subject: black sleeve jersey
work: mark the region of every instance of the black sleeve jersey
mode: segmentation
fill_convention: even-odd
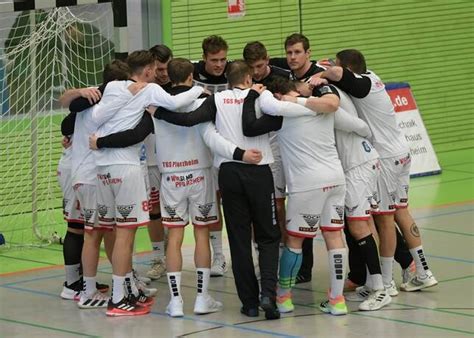
[[[347,93],[357,98],[362,98],[366,97],[369,93],[372,86],[372,82],[369,77],[362,75],[355,74],[346,68],[343,68],[343,74],[342,78],[338,81],[329,81],[340,88]]]
[[[213,93],[225,90],[228,88],[228,82],[225,74],[227,67],[225,68],[223,74],[217,76],[209,74],[205,69],[205,63],[201,59],[201,61],[194,63],[193,81],[194,85],[196,85],[204,87]]]
[[[283,77],[287,79],[290,78],[291,73],[290,72],[290,71],[279,67],[270,65],[270,73],[264,78],[259,81],[254,80],[255,83],[260,83],[264,85],[265,86],[267,86],[269,82],[271,82],[274,78],[278,76]]]
[[[321,97],[328,94],[334,94],[340,97],[340,95],[336,87],[332,85],[324,85],[316,87],[315,87],[312,92],[312,96],[317,97]]]
[[[96,104],[91,104],[88,100],[88,99],[81,97],[79,97],[71,102],[69,106],[69,110],[72,112],[80,112],[91,107]],[[106,84],[102,84],[102,85],[97,88],[101,92],[102,96],[105,90]]]
[[[275,66],[289,71],[290,69],[290,68],[287,62],[287,59],[283,57],[277,57],[275,58],[270,58],[269,63],[271,66]]]
[[[271,116],[266,114],[262,114],[262,115],[258,120],[256,116],[255,103],[256,99],[259,97],[259,93],[251,89],[244,101],[242,116],[242,124],[243,132],[244,136],[251,137],[262,135],[267,133],[271,131],[275,131],[281,129],[283,121],[283,116]]]
[[[158,107],[154,115],[155,118],[164,120],[169,123],[177,125],[190,127],[204,122],[215,121],[217,110],[214,97],[215,96],[211,95],[202,103],[200,107],[193,111],[188,113],[178,113],[172,112],[162,107]]]
[[[312,61],[309,69],[303,76],[299,77],[297,77],[292,71],[290,77],[292,80],[296,80],[304,82],[308,81],[314,74],[321,72],[325,70],[326,69],[318,65],[316,61]]]

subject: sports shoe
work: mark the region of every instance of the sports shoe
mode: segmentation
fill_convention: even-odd
[[[294,311],[294,306],[292,302],[292,296],[291,292],[289,292],[282,296],[277,296],[276,300],[276,304],[280,313],[288,313]]]
[[[369,297],[358,306],[359,310],[366,311],[373,311],[378,310],[383,307],[387,305],[391,302],[391,296],[385,291],[387,290],[376,290],[378,291],[374,291],[368,296]]]
[[[348,277],[345,281],[344,286],[344,290],[345,292],[356,291],[357,288],[361,286],[360,285],[355,283],[351,280]]]
[[[166,312],[169,316],[174,317],[180,317],[184,316],[183,309],[183,301],[181,297],[172,297],[166,309]]]
[[[356,291],[345,294],[345,299],[349,301],[356,302],[362,302],[366,301],[372,292],[372,290],[366,286],[365,285],[357,288],[356,287]]]
[[[280,312],[274,300],[267,296],[263,296],[262,298],[261,296],[260,307],[264,310],[265,314],[265,318],[268,320],[272,320],[281,318],[280,317]]]
[[[212,277],[216,277],[223,276],[224,274],[227,270],[227,266],[225,258],[225,256],[221,254],[216,254],[214,257],[211,268],[210,272],[210,276]]]
[[[133,294],[129,294],[128,297],[131,303],[135,303],[140,306],[146,307],[150,307],[154,304],[154,300],[152,297],[148,297],[144,295],[144,294],[140,289],[139,292],[138,296],[136,296]]]
[[[345,301],[344,296],[341,295],[334,299],[330,298],[327,300],[321,303],[319,307],[321,311],[325,313],[329,313],[333,315],[345,315],[349,312],[348,311]]]
[[[435,278],[431,272],[427,272],[424,276],[415,276],[410,280],[406,283],[400,285],[400,289],[404,291],[409,292],[415,291],[434,286],[438,284],[437,280]]]
[[[138,290],[142,291],[143,294],[148,297],[154,297],[157,293],[158,290],[155,288],[148,288],[146,284],[147,283],[145,283],[134,276],[134,281],[136,286]]]
[[[109,289],[109,285],[96,282],[96,287],[98,291],[102,293],[106,293]]]
[[[149,271],[147,271],[146,276],[150,278],[152,280],[156,280],[162,277],[166,272],[166,268],[165,264],[162,259],[153,259],[152,261],[152,265]]]
[[[407,283],[415,276],[416,270],[416,266],[414,261],[412,261],[412,262],[407,269],[402,269],[401,275],[402,277],[402,284],[406,284]]]
[[[309,282],[312,280],[312,276],[310,275],[297,274],[295,281],[295,284],[299,284]]]
[[[112,299],[109,300],[106,313],[107,316],[136,316],[148,314],[152,310],[148,307],[144,307],[134,303],[131,303],[129,299],[124,297],[120,302],[116,304],[112,302]]]
[[[109,297],[98,291],[93,295],[91,296],[87,296],[85,292],[81,292],[79,301],[77,303],[79,308],[84,309],[92,309],[103,308],[108,306]]]
[[[80,297],[80,294],[83,288],[83,282],[82,278],[67,286],[67,282],[64,282],[62,292],[60,293],[60,297],[64,299],[78,301]]]
[[[399,293],[398,291],[395,283],[393,279],[389,285],[384,285],[385,288],[388,294],[392,297],[396,297]]]
[[[151,283],[151,279],[147,277],[141,276],[138,273],[135,269],[132,269],[132,271],[133,275],[136,280],[140,280],[141,281],[147,285],[149,285]]]
[[[197,295],[195,302],[194,309],[194,313],[197,314],[204,314],[216,312],[222,310],[223,306],[224,305],[220,302],[215,300],[208,294],[204,295]]]
[[[240,310],[241,313],[249,317],[258,317],[259,315],[259,311],[258,307],[253,308],[247,308],[243,306],[242,306]]]

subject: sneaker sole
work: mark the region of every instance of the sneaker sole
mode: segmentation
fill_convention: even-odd
[[[78,307],[81,309],[98,309],[107,308],[107,302],[102,306],[86,306],[78,304]]]
[[[174,315],[167,311],[166,310],[166,314],[173,318],[183,317],[184,315],[184,313],[182,312],[175,314]]]
[[[338,311],[333,312],[329,309],[320,307],[319,308],[322,312],[336,316],[345,315],[347,315],[348,311],[347,310],[345,311]]]
[[[106,312],[106,315],[109,316],[113,317],[130,316],[137,316],[149,314],[149,311],[147,312],[138,313],[134,312],[120,312],[122,313],[114,312]]]
[[[417,291],[428,288],[433,287],[439,284],[438,283],[437,281],[431,284],[425,285],[425,284],[420,286],[420,287],[413,288],[411,289],[407,289],[405,286],[404,288],[400,287],[400,290],[407,292],[412,292]]]

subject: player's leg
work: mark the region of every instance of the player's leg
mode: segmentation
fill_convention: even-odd
[[[223,252],[222,245],[222,232],[223,226],[222,222],[221,201],[221,197],[220,192],[216,189],[216,199],[219,221],[209,226],[210,240],[212,248],[213,254],[211,269],[211,276],[216,277],[223,276],[228,269],[228,267],[225,256]],[[218,169],[213,167],[212,170],[213,174],[213,178],[217,187],[217,183]]]

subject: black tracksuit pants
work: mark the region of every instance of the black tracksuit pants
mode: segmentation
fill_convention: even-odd
[[[234,162],[227,162],[220,165],[219,176],[219,187],[222,198],[222,202],[232,261],[232,268],[238,295],[244,307],[249,308],[256,308],[259,304],[259,291],[258,282],[255,275],[251,246],[251,232],[253,223],[254,239],[259,249],[259,262],[261,277],[261,296],[267,296],[274,300],[276,296],[276,292],[279,246],[281,234],[277,221],[272,173],[268,165],[252,165]]]

